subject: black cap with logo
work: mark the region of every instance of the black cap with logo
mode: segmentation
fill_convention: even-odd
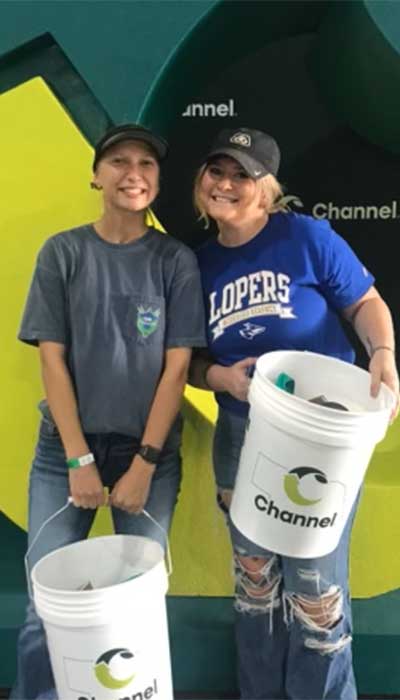
[[[231,157],[239,163],[250,177],[254,179],[258,179],[270,174],[276,176],[279,170],[280,158],[280,150],[275,140],[270,136],[262,131],[245,128],[238,128],[236,129],[223,129],[217,136],[203,162],[208,162],[215,157],[222,155]]]
[[[95,146],[95,152],[93,166],[93,170],[95,170],[99,162],[107,150],[118,143],[125,141],[136,140],[144,142],[150,146],[159,161],[163,160],[166,156],[168,152],[168,144],[164,139],[154,134],[148,129],[138,124],[124,124],[112,128],[107,131]]]

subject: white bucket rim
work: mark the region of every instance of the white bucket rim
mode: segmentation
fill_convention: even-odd
[[[277,397],[282,397],[282,392],[287,400],[288,398],[300,407],[306,405],[308,410],[317,415],[321,414],[333,418],[338,416],[338,410],[327,406],[312,403],[308,400],[299,396],[285,392],[280,388],[275,385],[273,381],[262,374],[260,368],[263,362],[263,357],[268,356],[303,356],[305,355],[318,358],[320,361],[322,357],[328,363],[335,365],[339,363],[348,369],[350,366],[352,370],[360,375],[368,374],[367,370],[365,370],[355,365],[338,358],[309,351],[273,350],[258,358],[255,369],[258,378],[263,382],[267,382],[269,391],[271,388]],[[377,407],[367,411],[356,411],[354,410],[340,411],[340,416],[351,418],[372,415],[383,412],[387,412],[393,409],[396,402],[396,398],[394,393],[386,383],[382,382],[379,391],[383,391],[391,405],[383,407]]]
[[[300,420],[302,424],[318,432],[322,429],[326,430],[333,434],[338,431],[342,433],[354,430],[354,421],[358,421],[360,428],[370,423],[372,427],[376,426],[377,417],[389,420],[390,409],[386,407],[373,412],[369,411],[351,412],[350,410],[342,411],[319,404],[314,404],[306,399],[289,394],[270,382],[267,388],[254,383],[250,388],[250,394],[252,401],[265,402],[276,408],[290,420]],[[325,411],[329,411],[332,415],[327,415]],[[307,411],[303,410],[306,403]]]
[[[34,590],[44,594],[48,593],[53,596],[61,595],[73,598],[78,597],[84,594],[86,599],[110,592],[114,591],[118,587],[123,588],[132,583],[132,579],[128,579],[124,581],[115,583],[90,590],[73,590],[50,587],[38,581],[36,577],[37,571],[35,570],[46,561],[60,551],[79,545],[87,544],[94,540],[105,540],[111,538],[131,538],[149,541],[160,548],[162,558],[141,574],[138,575],[138,579],[153,571],[162,565],[162,569],[166,570],[164,558],[165,554],[161,544],[155,540],[144,536],[134,535],[115,534],[113,535],[107,535],[89,538],[65,545],[56,549],[42,557],[32,568],[31,575]]]

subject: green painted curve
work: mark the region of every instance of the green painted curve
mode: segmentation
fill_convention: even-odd
[[[161,131],[170,130],[177,113],[200,90],[211,70],[218,71],[238,58],[281,38],[314,31],[317,39],[310,66],[322,97],[336,114],[367,139],[396,152],[400,150],[400,124],[399,120],[400,94],[397,88],[400,76],[400,4],[395,0],[362,0],[342,2],[303,0],[282,0],[270,3],[239,0],[194,0],[188,2],[152,0],[132,2],[116,1],[55,0],[51,2],[39,0],[35,2],[1,2],[0,61],[6,59],[14,50],[47,34],[61,47],[77,72],[114,122],[140,118]]]
[[[209,80],[213,78],[238,59],[255,52],[269,43],[283,38],[316,31],[332,5],[331,1],[314,2],[314,0],[280,0],[276,2],[258,2],[242,0],[224,0],[215,5],[184,38],[171,55],[149,93],[140,114],[143,121],[166,133],[173,128],[176,112],[181,113],[187,103],[194,102]],[[175,98],[171,105],[171,94]],[[264,80],[268,82],[267,73]]]
[[[395,153],[400,153],[400,92],[398,88],[400,81],[400,3],[396,1],[378,0],[365,0],[358,2],[346,2],[332,7],[320,26],[310,66],[320,93],[332,112],[368,141]]]
[[[277,2],[252,2],[224,0],[214,6],[184,38],[164,66],[146,99],[140,114],[142,120],[167,134],[173,126],[177,110],[181,112],[187,103],[193,102],[211,77],[235,61],[277,40],[307,33],[315,33],[315,44],[310,60],[310,71],[318,87],[321,99],[337,117],[369,141],[396,153],[400,152],[400,93],[397,87],[400,81],[400,3],[395,0],[357,0],[316,2],[305,0],[281,0]]]
[[[113,122],[139,118],[163,132],[172,128],[175,117],[187,102],[194,99],[212,70],[217,72],[240,57],[281,38],[311,32],[316,34],[316,42],[310,66],[322,98],[339,117],[367,139],[396,152],[400,150],[399,94],[400,60],[400,4],[395,0],[361,0],[344,2],[303,0],[282,0],[270,3],[239,0],[194,0],[187,2],[172,0],[104,1],[64,0],[25,2],[1,2],[0,62],[7,59],[16,49],[44,35],[51,35]]]
[[[216,0],[193,0],[189,2],[154,0],[123,1],[69,0],[0,2],[0,61],[9,58],[11,52],[45,34],[50,34],[72,63],[77,73],[84,78],[88,87],[114,122],[135,120],[149,89],[170,54],[202,16],[215,4]]]
[[[7,54],[0,59],[0,93],[5,93],[35,78],[39,75],[73,118],[74,123],[85,136],[90,143],[95,143],[110,125],[112,121],[104,108],[89,89],[84,79],[77,72],[71,62],[54,39],[50,33],[46,33]]]

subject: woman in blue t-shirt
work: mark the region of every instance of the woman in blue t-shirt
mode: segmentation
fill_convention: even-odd
[[[376,396],[383,381],[399,396],[399,382],[395,364],[393,327],[390,312],[374,286],[374,279],[345,241],[332,230],[328,222],[288,212],[277,177],[280,155],[275,139],[260,131],[244,128],[222,130],[218,135],[196,177],[194,193],[195,206],[207,224],[209,217],[216,222],[219,235],[198,250],[207,316],[208,356],[198,352],[191,366],[191,383],[215,392],[219,408],[213,454],[219,505],[228,513],[247,421],[249,377],[256,359],[264,353],[280,349],[307,350],[354,362],[354,351],[342,327],[341,319],[349,320],[368,352],[372,395]],[[268,552],[248,540],[229,522],[234,554],[236,619],[240,691],[243,699],[301,698],[354,700],[357,696],[352,665],[350,597],[348,587],[348,547],[354,510],[335,551],[319,559],[295,559]]]

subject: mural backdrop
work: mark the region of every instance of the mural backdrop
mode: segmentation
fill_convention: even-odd
[[[135,120],[158,130],[171,144],[171,155],[163,174],[163,188],[154,214],[168,232],[194,247],[214,232],[202,229],[190,204],[193,175],[211,137],[223,126],[250,126],[272,132],[282,148],[283,157],[280,178],[288,193],[296,197],[298,210],[329,219],[376,275],[378,288],[389,302],[397,324],[400,301],[395,238],[399,229],[400,137],[400,4],[394,0],[342,2],[222,1],[42,2],[37,2],[0,3],[0,142],[3,166],[0,170],[1,212],[0,302],[2,313],[2,342],[0,346],[2,477],[0,496],[0,534],[5,568],[0,585],[0,642],[5,651],[0,669],[0,687],[9,685],[15,671],[14,648],[17,626],[22,621],[25,593],[22,560],[25,544],[27,478],[37,425],[37,404],[42,395],[37,352],[16,342],[18,325],[36,254],[43,241],[54,232],[94,218],[99,208],[95,193],[89,187],[93,143],[109,124]],[[228,544],[222,520],[215,506],[210,466],[210,446],[216,405],[208,394],[188,388],[185,402],[184,483],[171,537],[174,565],[170,609],[177,630],[172,648],[177,662],[177,687],[222,689],[233,686],[230,602],[223,599],[232,594]],[[400,634],[399,601],[400,576],[398,499],[400,492],[400,439],[398,422],[378,447],[369,470],[353,536],[351,576],[356,628],[356,666],[361,692],[397,692],[400,682],[391,641]],[[225,650],[217,673],[199,653],[205,673],[182,665],[183,646],[194,642],[204,647],[199,621],[203,622],[211,655]],[[96,519],[94,534],[111,531],[106,509]],[[189,618],[193,636],[183,629]],[[378,663],[385,650],[386,666]],[[366,363],[359,347],[359,363]]]

